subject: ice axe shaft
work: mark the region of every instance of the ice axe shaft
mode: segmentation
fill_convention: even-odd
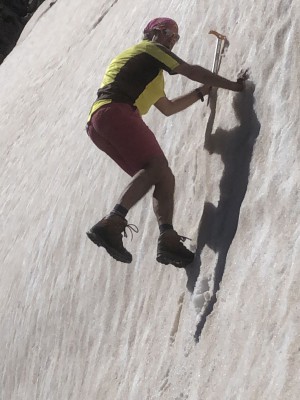
[[[214,59],[212,71],[214,73],[218,73],[220,66],[221,54],[221,50],[222,42],[224,43],[226,39],[226,36],[221,34],[216,31],[212,30],[210,30],[209,33],[215,36],[217,40],[216,45],[214,57]],[[209,103],[210,97],[210,93],[208,96],[207,106]]]
[[[219,68],[220,66],[220,62],[221,48],[222,42],[226,40],[226,36],[221,34],[216,31],[212,30],[210,30],[209,34],[213,34],[217,39],[215,51],[213,67],[212,72],[217,73],[218,73]]]

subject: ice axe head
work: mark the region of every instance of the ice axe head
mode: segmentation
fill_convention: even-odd
[[[214,34],[212,35],[216,36],[217,39],[223,40],[227,40],[226,36],[223,35],[214,30],[210,30],[209,33],[210,34]]]

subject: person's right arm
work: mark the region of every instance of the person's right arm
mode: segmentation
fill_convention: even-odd
[[[183,62],[176,67],[173,72],[180,74],[194,81],[211,86],[230,90],[238,92],[242,91],[244,88],[244,80],[240,79],[237,81],[231,81],[216,74],[198,65],[193,65]]]

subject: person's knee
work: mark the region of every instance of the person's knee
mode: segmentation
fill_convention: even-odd
[[[147,170],[153,182],[153,184],[156,184],[162,181],[166,181],[170,184],[175,185],[175,178],[168,164],[168,162],[166,158],[156,158],[151,161],[147,166]]]
[[[160,181],[164,182],[164,183],[170,187],[174,188],[175,186],[175,177],[172,171],[168,165],[161,173],[161,177]]]

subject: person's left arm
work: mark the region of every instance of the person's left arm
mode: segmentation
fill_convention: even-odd
[[[210,90],[210,86],[206,85],[198,88],[186,94],[171,100],[166,97],[162,97],[154,104],[156,108],[166,116],[169,116],[179,112],[187,108],[196,102],[201,99],[203,102],[204,96],[208,94]]]

